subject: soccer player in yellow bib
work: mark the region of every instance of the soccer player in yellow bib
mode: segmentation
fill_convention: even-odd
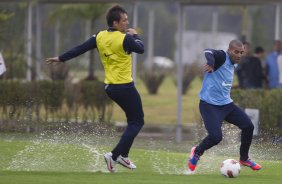
[[[127,126],[119,142],[111,152],[104,154],[105,162],[106,160],[107,167],[110,172],[115,172],[115,165],[118,163],[127,168],[131,169],[135,169],[136,167],[128,157],[129,152],[135,138],[143,126],[144,124],[144,116],[142,104],[140,96],[134,85],[132,77],[132,60],[131,53],[133,52],[141,54],[144,53],[144,48],[142,40],[139,37],[135,29],[128,28],[129,22],[127,12],[120,6],[116,5],[109,10],[106,17],[109,28],[106,30],[101,31],[80,45],[73,48],[61,55],[60,56],[46,59],[47,64],[59,62],[64,62],[80,55],[89,50],[97,48],[105,70],[105,90],[109,97],[121,107],[125,113],[127,118]]]

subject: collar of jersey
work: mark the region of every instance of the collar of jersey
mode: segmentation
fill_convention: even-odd
[[[118,30],[117,29],[110,27],[108,29],[109,32],[113,32]]]

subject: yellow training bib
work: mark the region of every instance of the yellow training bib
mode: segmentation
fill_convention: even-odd
[[[110,32],[106,30],[99,32],[96,38],[97,47],[99,52],[99,54],[103,64],[105,72],[105,78],[104,82],[107,84],[122,84],[129,83],[133,81],[132,76],[132,59],[131,54],[127,54],[124,50],[123,46],[123,42],[126,34],[119,32],[121,31],[116,31]]]

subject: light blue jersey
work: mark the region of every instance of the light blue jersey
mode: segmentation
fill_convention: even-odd
[[[213,105],[225,105],[230,103],[234,101],[230,98],[230,93],[232,85],[234,73],[234,70],[237,65],[238,64],[234,64],[230,61],[229,56],[227,52],[223,52],[225,53],[225,59],[224,63],[212,73],[205,73],[204,79],[203,81],[202,88],[199,95],[201,100]],[[205,53],[212,55],[214,55],[214,51],[206,50]],[[216,57],[212,57],[215,58],[215,63],[217,62]]]

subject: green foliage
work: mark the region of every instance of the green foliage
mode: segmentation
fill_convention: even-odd
[[[106,118],[107,107],[111,105],[111,101],[104,92],[104,88],[102,82],[90,82],[84,81],[77,84],[66,84],[62,81],[44,81],[30,82],[8,81],[0,81],[0,120],[9,124],[11,122],[18,131],[21,123],[26,121],[29,126],[32,126],[36,129],[35,123],[44,123],[50,121],[56,124],[56,122],[68,122],[72,117],[77,124],[78,116],[79,116],[78,111],[80,109],[87,112],[85,115],[84,120],[92,119],[89,117],[99,117],[99,120],[92,118],[93,121],[103,122],[107,120],[109,123],[110,117]],[[2,128],[2,130],[9,130],[10,125]],[[15,122],[22,122],[18,124],[15,124]],[[86,111],[91,108],[90,112]]]
[[[111,100],[108,97],[104,91],[104,83],[97,81],[82,81],[81,84],[81,91],[83,95],[82,94],[81,103],[86,109],[90,107],[91,109],[95,109],[94,108],[98,111],[99,117],[99,122],[101,122],[105,121],[105,119],[106,107],[110,105],[111,104]]]
[[[52,12],[52,13],[49,18],[50,22],[54,22],[58,19],[60,19],[64,21],[72,21],[79,18],[87,20],[96,20],[107,11],[108,5],[104,4],[98,4],[94,3],[96,4],[69,4],[60,6]]]
[[[25,58],[23,53],[24,47],[24,26],[25,26],[22,20],[17,17],[25,17],[25,9],[21,8],[18,4],[10,4],[2,5],[1,3],[0,10],[0,52],[2,52],[4,59],[6,64],[7,70],[3,76],[3,78],[9,79],[18,78],[22,78],[25,76],[26,66],[24,58]]]
[[[34,95],[39,97],[38,100],[40,100],[45,107],[46,110],[50,110],[52,112],[58,111],[62,106],[63,105],[64,95],[64,83],[62,82],[56,82],[44,81],[41,81],[33,83],[37,88]]]
[[[90,23],[90,28],[89,32],[97,32],[95,25],[96,21],[105,13],[109,5],[105,4],[98,4],[94,3],[96,4],[73,4],[63,5],[53,11],[51,15],[49,16],[49,20],[52,22],[60,21],[66,23],[74,22],[76,20],[88,20]],[[89,80],[95,80],[97,79],[94,73],[94,50],[90,50],[89,61],[89,72],[87,78]],[[52,73],[58,73],[56,71]],[[91,35],[86,35],[89,36]]]
[[[59,65],[55,65],[54,67],[54,65],[50,66],[50,76],[52,80],[66,80],[67,76],[68,78],[69,69],[68,65],[67,65],[60,63]]]
[[[8,12],[1,8],[0,9],[0,23],[7,21],[14,16],[14,13]]]
[[[268,133],[270,133],[282,135],[282,129],[281,125],[282,121],[282,90],[280,89],[275,89],[273,90],[233,90],[231,94],[232,97],[235,103],[237,103],[240,107],[245,108],[254,108],[259,109],[260,113],[260,128],[264,131]]]
[[[1,34],[5,29],[6,25],[7,27],[8,22],[14,15],[14,13],[10,12],[6,7],[0,6],[0,25],[1,23],[0,32]],[[0,38],[1,41],[3,35],[1,35]]]
[[[151,68],[153,69],[143,71],[140,75],[141,80],[143,81],[150,95],[151,94],[157,94],[158,92],[159,87],[160,87],[164,80],[166,75],[166,72],[161,70],[160,68],[159,70],[156,68]]]
[[[200,72],[200,68],[198,63],[196,62],[194,62],[194,63],[186,65],[183,66],[182,81],[183,88],[182,89],[182,94],[186,94],[191,85],[192,82],[195,78]],[[177,85],[177,76],[175,76],[174,80],[174,84]]]
[[[82,81],[81,84],[81,92],[85,95],[83,95],[81,100],[82,104],[86,107],[95,107],[98,109],[102,108],[106,105],[110,103],[109,99],[104,91],[102,91],[104,88],[104,83],[102,82],[96,81],[98,82],[88,81]],[[91,99],[88,97],[92,97]],[[98,90],[99,89],[101,90]]]

